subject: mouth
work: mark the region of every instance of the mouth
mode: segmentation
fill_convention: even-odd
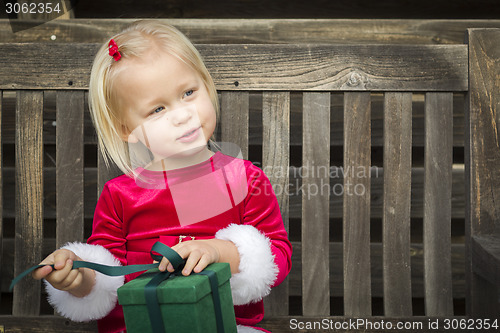
[[[198,129],[199,131],[200,127],[196,127],[196,128],[188,130],[188,131],[178,138],[177,139],[177,140],[182,141],[189,141],[196,138],[198,134]]]

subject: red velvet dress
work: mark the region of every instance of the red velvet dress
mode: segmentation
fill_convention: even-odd
[[[239,160],[244,171],[246,186],[243,192],[228,184],[231,173],[223,172],[234,159],[218,152],[208,160],[193,166],[166,172],[157,172],[142,170],[143,179],[136,179],[123,175],[107,182],[98,201],[95,212],[92,235],[88,240],[88,244],[97,244],[106,248],[124,265],[152,263],[149,250],[156,241],[160,241],[170,246],[177,244],[181,236],[186,236],[183,240],[214,238],[216,232],[233,224],[252,225],[269,239],[274,260],[279,272],[273,286],[279,285],[291,270],[291,245],[287,237],[276,198],[269,181],[261,169],[255,166],[249,161]],[[252,326],[262,320],[264,312],[262,300],[234,307],[238,324]],[[125,329],[122,309],[118,304],[109,314],[98,322],[99,332],[119,332]],[[214,204],[214,198],[224,192],[220,189],[213,189],[222,183],[217,181],[210,186],[200,189],[203,184],[208,184],[214,178],[227,180],[223,185],[228,194],[228,209],[219,201]],[[191,186],[192,195],[178,195],[178,189],[191,181],[198,184]],[[139,274],[126,276],[125,282],[129,281]],[[211,212],[206,214],[204,207]],[[149,184],[153,179],[153,185]]]

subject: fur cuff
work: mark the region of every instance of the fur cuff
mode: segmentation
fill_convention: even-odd
[[[110,277],[96,271],[96,279],[95,284],[90,294],[82,298],[74,296],[68,292],[56,289],[46,281],[44,281],[48,295],[48,301],[56,310],[60,314],[65,317],[74,321],[87,321],[99,319],[105,316],[115,307],[117,299],[117,289],[124,284],[124,276]],[[120,263],[108,250],[101,246],[75,242],[66,244],[63,248],[73,251],[79,257],[85,261],[89,261],[105,265],[120,266]]]
[[[240,325],[237,325],[237,333],[262,333],[263,331],[257,329],[252,327]]]
[[[215,236],[218,239],[227,240],[233,242],[238,249],[240,257],[239,273],[233,275],[230,281],[234,305],[241,305],[259,301],[269,294],[271,287],[276,279],[278,272],[278,268],[274,261],[274,256],[272,253],[270,240],[256,228],[250,225],[241,225],[231,224],[226,228],[219,230]]]

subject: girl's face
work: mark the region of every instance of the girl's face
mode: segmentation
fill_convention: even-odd
[[[115,87],[127,127],[124,139],[130,143],[142,142],[154,155],[154,163],[164,159],[172,168],[181,167],[198,163],[209,158],[210,152],[207,147],[207,142],[214,132],[216,121],[216,114],[208,92],[199,74],[185,63],[176,57],[163,52],[149,52],[142,58],[124,59],[116,79]]]

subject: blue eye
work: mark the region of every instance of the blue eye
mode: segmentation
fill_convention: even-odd
[[[192,95],[194,92],[194,91],[195,90],[191,89],[189,90],[184,93],[184,97],[188,97]]]
[[[164,107],[160,107],[156,108],[153,112],[152,110],[151,114],[155,114],[159,113],[165,109]]]

